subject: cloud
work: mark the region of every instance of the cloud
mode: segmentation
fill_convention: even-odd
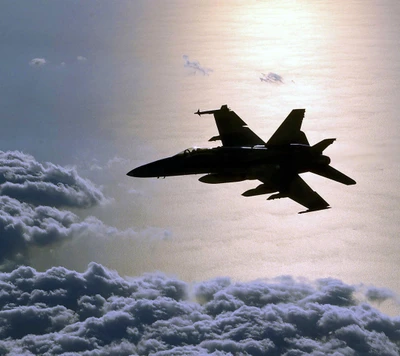
[[[209,68],[203,67],[202,67],[198,61],[190,61],[188,56],[187,55],[183,55],[183,58],[185,62],[184,65],[184,67],[193,69],[194,70],[194,74],[198,73],[202,73],[204,75],[209,75],[210,72],[213,72],[213,70]]]
[[[265,82],[272,83],[283,83],[283,77],[275,73],[271,72],[267,73],[269,74],[260,73],[263,75],[260,78],[260,80]]]
[[[47,205],[57,207],[87,208],[104,203],[107,201],[100,189],[95,186],[92,182],[79,176],[75,168],[71,167],[64,167],[50,163],[43,164],[36,161],[33,156],[17,151],[12,151],[4,152],[0,151],[0,194],[8,196],[24,202],[36,205]]]
[[[45,58],[33,58],[29,63],[30,66],[35,67],[41,67],[47,64],[48,63]]]
[[[103,203],[107,201],[101,190],[90,181],[79,176],[75,168],[68,168],[49,163],[42,164],[36,161],[33,156],[17,151],[0,152],[0,270],[9,270],[20,264],[29,262],[30,248],[57,245],[76,238],[105,238],[114,237],[119,235],[134,236],[139,235],[130,229],[121,231],[114,227],[106,225],[100,220],[92,216],[82,219],[73,212],[61,208],[75,208],[86,209]]]
[[[29,63],[30,66],[33,67],[39,67],[48,66],[50,62],[44,58],[33,58]],[[78,63],[76,62],[80,63],[88,61],[87,60],[87,58],[83,56],[80,55],[76,57],[76,61],[73,62]],[[66,63],[67,62],[63,61],[57,66],[55,65],[49,67],[55,68],[60,67],[66,67]],[[71,62],[68,63],[71,64]]]
[[[107,162],[103,163],[99,162],[99,160],[95,159],[93,159],[87,164],[86,165],[90,171],[97,171],[104,170],[109,169],[107,170],[113,169],[117,167],[122,167],[126,170],[126,166],[130,164],[130,161],[121,157],[117,156],[114,156],[114,157],[108,160]]]
[[[357,288],[333,279],[320,280],[313,283],[297,281],[289,277],[260,282],[234,283],[226,278],[207,281],[193,286],[174,278],[156,274],[151,274],[133,278],[122,278],[116,273],[96,263],[91,263],[85,272],[81,273],[60,267],[54,267],[44,272],[38,272],[32,268],[23,266],[9,273],[0,273],[0,353],[5,354],[45,354],[103,355],[112,354],[197,355],[202,354],[225,355],[233,354],[270,355],[398,355],[400,351],[400,319],[387,316],[365,303],[358,302],[355,296]]]
[[[97,238],[115,236],[124,233],[128,235],[129,231],[121,232],[116,228],[108,226],[98,219],[94,217],[89,217],[82,219],[72,212],[42,205],[34,206],[6,196],[0,196],[0,270],[9,270],[17,264],[26,263],[28,262],[30,248],[35,247],[42,247],[54,245],[60,246],[61,243],[75,238],[88,238],[92,236],[97,236]]]
[[[395,299],[395,294],[390,290],[386,288],[378,288],[373,286],[369,286],[371,287],[368,287],[365,293],[366,298],[370,301],[375,302],[383,302],[389,299]]]

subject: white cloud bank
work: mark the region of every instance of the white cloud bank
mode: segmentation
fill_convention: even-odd
[[[49,163],[44,164],[37,162],[33,156],[17,151],[0,152],[0,270],[9,270],[20,264],[29,262],[30,248],[54,245],[79,237],[88,238],[108,238],[120,235],[131,236],[138,235],[132,230],[120,231],[114,227],[108,226],[95,217],[88,217],[84,219],[64,208],[75,208],[86,209],[103,203],[107,201],[101,190],[90,181],[79,176],[75,168],[68,168]]]
[[[400,318],[388,317],[367,304],[357,302],[354,296],[357,288],[332,279],[320,280],[312,284],[296,281],[288,277],[266,282],[232,283],[229,279],[218,279],[198,284],[191,291],[189,285],[176,279],[158,275],[149,275],[126,279],[96,263],[91,263],[83,274],[60,267],[55,267],[41,273],[29,267],[21,267],[9,273],[0,273],[0,353],[12,355],[108,355],[112,354],[119,355],[283,355],[287,356],[308,355],[371,355],[381,356],[398,355],[400,351]]]
[[[58,207],[88,208],[106,202],[106,199],[100,189],[88,180],[79,176],[75,168],[64,167],[50,163],[43,164],[36,161],[33,156],[17,151],[12,151],[4,152],[0,151],[0,194],[28,203],[35,205],[46,205]]]
[[[354,287],[333,279],[323,279],[314,283],[300,282],[287,277],[266,282],[232,283],[227,277],[197,284],[193,288],[179,280],[159,275],[146,275],[141,277],[124,279],[97,263],[91,263],[84,274],[58,266],[41,273],[28,266],[13,267],[26,262],[30,247],[52,245],[81,236],[91,238],[99,236],[114,236],[123,233],[93,217],[82,219],[73,213],[60,207],[86,208],[103,202],[105,198],[99,189],[89,181],[81,178],[73,168],[66,168],[49,163],[41,164],[31,156],[17,151],[0,152],[0,264],[11,272],[0,272],[0,354],[15,355],[185,355],[279,355],[292,356],[303,355],[394,356],[400,353],[400,318],[387,316],[366,303],[358,301],[356,296],[362,294],[363,299],[378,302],[396,298],[390,290],[373,287]]]

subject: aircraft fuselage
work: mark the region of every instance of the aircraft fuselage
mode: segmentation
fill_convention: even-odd
[[[261,175],[267,178],[271,174],[281,169],[289,168],[294,173],[300,173],[308,171],[313,165],[330,164],[330,159],[326,156],[312,151],[310,146],[299,144],[292,144],[288,146],[278,147],[268,147],[260,145],[249,147],[230,147],[200,148],[188,149],[176,155],[167,158],[161,159],[134,169],[128,173],[129,176],[138,177],[162,177],[195,174],[211,174],[200,179],[203,183],[218,183],[233,182],[248,179],[256,179]]]

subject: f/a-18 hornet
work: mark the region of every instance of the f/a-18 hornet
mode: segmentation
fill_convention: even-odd
[[[311,147],[305,135],[300,129],[306,109],[294,109],[267,142],[258,137],[236,113],[224,105],[220,109],[207,111],[197,110],[196,115],[213,114],[220,135],[212,137],[209,141],[222,140],[222,146],[211,148],[189,148],[173,156],[155,161],[132,170],[126,175],[134,177],[162,177],[195,174],[206,174],[199,179],[200,182],[212,184],[244,181],[245,180],[258,180],[263,183],[253,189],[245,191],[242,195],[247,197],[265,194],[272,194],[267,200],[287,197],[306,207],[306,212],[315,211],[329,208],[329,204],[317,193],[311,189],[299,175],[306,172],[311,172],[347,185],[357,184],[354,180],[330,166],[331,158],[322,154],[324,150],[336,140],[332,138],[325,139]]]

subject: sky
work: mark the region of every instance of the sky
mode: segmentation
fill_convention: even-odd
[[[399,355],[399,243],[400,199],[398,95],[400,7],[397,1],[275,1],[239,2],[55,1],[33,1],[7,2],[0,14],[0,42],[2,50],[0,73],[1,142],[0,161],[0,305],[0,353],[64,355],[139,354],[286,354]],[[311,144],[334,136],[337,140],[324,152],[332,158],[332,165],[357,181],[357,185],[348,187],[307,173],[302,178],[332,206],[331,210],[299,215],[303,207],[287,199],[266,201],[265,197],[243,198],[241,193],[258,185],[255,181],[213,186],[198,182],[199,175],[158,179],[136,179],[125,176],[133,167],[180,152],[187,147],[213,147],[208,139],[217,133],[213,117],[192,115],[195,111],[216,109],[227,103],[259,136],[267,140],[293,108],[306,108],[303,128]]]

